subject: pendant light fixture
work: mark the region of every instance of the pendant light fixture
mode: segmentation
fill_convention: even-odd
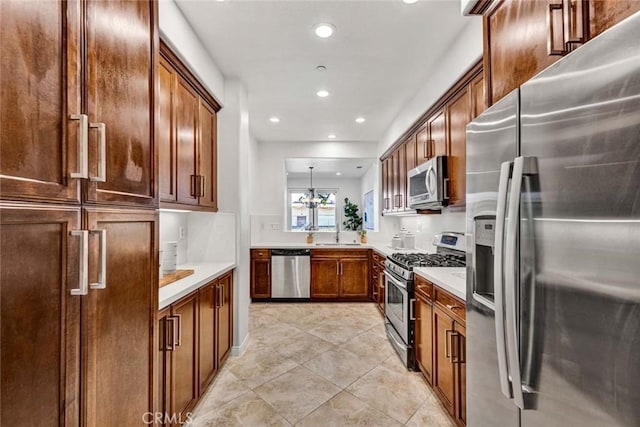
[[[316,195],[315,190],[313,186],[313,172],[314,166],[309,166],[310,174],[310,185],[307,193],[302,200],[305,204],[305,206],[311,210],[310,215],[310,222],[306,229],[311,231],[316,230],[315,221],[315,210],[320,200]]]

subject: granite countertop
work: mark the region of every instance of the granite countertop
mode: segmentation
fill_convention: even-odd
[[[466,267],[414,267],[414,273],[415,273],[466,302]]]
[[[237,266],[234,262],[212,262],[210,263],[198,263],[179,265],[178,269],[191,269],[195,270],[193,274],[163,287],[159,288],[159,310],[164,308],[195,290],[205,285],[211,281],[231,270]]]
[[[405,253],[426,253],[427,251],[419,248],[413,249],[394,249],[387,243],[381,243],[377,242],[364,244],[329,244],[323,243],[319,244],[315,243],[310,244],[302,243],[286,243],[269,242],[265,243],[255,243],[251,245],[252,249],[260,248],[269,249],[373,249],[389,257],[391,254],[400,252]]]

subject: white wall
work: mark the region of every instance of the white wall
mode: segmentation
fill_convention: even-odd
[[[482,18],[478,16],[471,16],[466,18],[469,22],[452,45],[437,62],[436,66],[422,87],[417,89],[415,97],[402,109],[385,132],[378,145],[377,157],[381,156],[418,118],[425,112],[477,61],[482,57],[483,48],[482,25]]]
[[[224,79],[223,75],[182,13],[176,3],[172,0],[159,0],[159,23],[160,33],[163,39],[172,49],[189,67],[197,76],[203,85],[205,85],[220,104],[224,104]]]

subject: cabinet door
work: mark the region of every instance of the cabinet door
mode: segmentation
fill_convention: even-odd
[[[391,164],[391,160],[392,159],[388,158],[382,161],[382,183],[383,203],[382,207],[383,211],[387,212],[391,210],[392,206],[392,191],[390,187]]]
[[[175,319],[174,349],[172,353],[170,414],[180,415],[180,419],[184,420],[188,411],[197,403],[198,393],[197,362],[198,310],[197,291],[189,295],[171,306],[171,317]]]
[[[270,265],[271,261],[268,259],[253,259],[251,262],[251,298],[271,298],[271,286]]]
[[[446,123],[446,117],[443,109],[433,115],[429,120],[429,140],[430,148],[429,152],[431,157],[447,155],[447,146]]]
[[[433,308],[433,331],[435,335],[433,338],[434,365],[433,370],[433,385],[446,409],[452,416],[454,412],[454,371],[451,359],[451,336],[454,331],[453,324],[453,319],[435,305]]]
[[[175,121],[175,96],[176,72],[168,61],[161,57],[159,63],[159,85],[158,120],[156,138],[156,149],[158,153],[159,163],[158,171],[159,191],[159,196],[161,201],[177,202],[176,165],[176,144]]]
[[[421,371],[429,383],[432,384],[432,368],[433,346],[432,342],[433,334],[433,326],[432,315],[433,317],[432,303],[419,293],[416,292],[415,307],[415,342],[416,360]]]
[[[91,286],[82,306],[84,381],[84,398],[87,426],[124,425],[138,424],[143,413],[153,410],[153,374],[155,317],[158,301],[158,239],[157,214],[153,211],[142,211],[84,208],[84,215],[88,230],[105,230],[106,242],[100,240],[100,236],[92,234],[89,239],[89,283],[99,283],[101,274],[105,285],[102,289]],[[106,251],[102,252],[101,246],[106,246]]]
[[[429,129],[428,123],[421,127],[418,131],[416,135],[416,143],[417,165],[419,165],[431,157],[430,150],[431,150],[430,146]]]
[[[589,34],[590,38],[593,38],[612,26],[640,10],[640,1],[636,0],[591,0],[589,3]],[[573,22],[576,22],[575,26],[580,24],[580,16],[572,13]],[[577,0],[564,0],[570,1],[572,12],[579,3]]]
[[[0,348],[0,400],[2,407],[0,414],[0,426],[37,426],[79,425],[80,349],[80,296],[72,296],[70,290],[79,287],[80,238],[70,235],[70,231],[80,229],[80,210],[56,206],[24,207],[0,204],[0,303],[0,325],[2,340]]]
[[[155,394],[156,398],[156,411],[164,414],[168,412],[168,400],[170,395],[171,361],[173,338],[173,319],[170,319],[170,306],[158,312],[158,344],[156,354],[156,390]]]
[[[81,113],[80,90],[80,47],[80,0],[66,2],[3,0],[0,4],[0,35],[2,56],[0,60],[0,167],[0,195],[1,199],[50,200],[65,202],[80,202],[80,180],[71,177],[72,173],[80,172],[79,165],[78,139],[80,122],[69,117]]]
[[[178,202],[186,204],[198,204],[198,198],[196,194],[197,154],[197,140],[196,142],[199,101],[198,95],[192,87],[182,78],[178,76],[176,87],[176,107],[175,114],[176,118],[177,146],[177,170]]]
[[[152,206],[156,205],[154,177],[154,128],[155,100],[154,96],[157,47],[155,41],[157,16],[156,3],[152,1],[86,1],[86,57],[87,106],[90,123],[103,123],[106,152],[104,162],[99,161],[100,127],[90,129],[89,171],[91,176],[99,175],[99,163],[106,166],[106,182],[86,181],[86,200],[93,202]]]
[[[398,157],[398,170],[396,186],[397,190],[398,198],[397,206],[398,210],[404,210],[406,203],[407,181],[407,169],[406,150],[404,145],[402,145],[397,149]]]
[[[471,81],[470,86],[471,96],[472,102],[472,119],[480,115],[486,108],[486,103],[485,88],[484,79],[482,73],[481,73]]]
[[[199,364],[199,395],[202,394],[213,378],[217,371],[215,348],[216,344],[215,340],[216,334],[216,294],[218,282],[214,281],[198,290],[198,306],[199,346],[199,354],[198,358]]]
[[[340,296],[346,298],[350,298],[366,300],[369,294],[368,277],[368,259],[345,259],[340,260],[340,279],[341,284],[340,291]]]
[[[400,188],[399,184],[400,174],[399,176],[400,171],[399,166],[400,158],[400,154],[399,150],[395,150],[392,156],[392,181],[391,185],[392,193],[392,210],[397,211],[400,207]]]
[[[464,206],[466,195],[466,126],[471,120],[471,101],[470,90],[468,87],[463,89],[448,105],[447,110],[449,133],[448,166],[449,188],[449,206]]]
[[[214,109],[201,99],[199,105],[199,136],[198,140],[199,156],[199,183],[198,187],[199,193],[199,204],[217,210],[217,122],[216,113]]]
[[[456,322],[454,326],[456,334],[454,338],[455,352],[454,358],[456,366],[455,373],[456,374],[455,379],[456,388],[455,399],[455,412],[454,417],[459,425],[466,425],[467,420],[466,419],[466,328],[460,324]]]
[[[379,274],[378,279],[378,298],[377,303],[379,311],[384,315],[385,293],[385,279],[383,271],[384,271],[384,267],[383,264],[380,268],[381,273]]]
[[[406,170],[407,172],[412,169],[418,166],[416,139],[416,135],[414,134],[404,143],[405,147],[406,159]]]
[[[217,328],[217,366],[221,366],[229,355],[233,344],[233,290],[233,272],[230,272],[218,279],[218,289],[217,299],[218,303]]]
[[[311,258],[311,298],[337,298],[339,295],[339,258]]]
[[[562,30],[562,18],[557,12],[551,15],[552,19],[548,22],[547,18],[550,3],[562,3],[550,0],[531,1],[509,0],[504,0],[486,14],[484,18],[484,36],[485,40],[484,69],[488,93],[488,101],[491,105],[544,69],[562,57],[558,55],[549,55],[548,43],[551,35],[550,31],[560,36],[559,40],[555,37],[553,45],[558,49],[563,49]],[[556,10],[561,13],[561,8]]]

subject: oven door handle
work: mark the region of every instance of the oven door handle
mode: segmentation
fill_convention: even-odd
[[[403,290],[407,290],[407,286],[398,280],[392,275],[389,272],[385,271],[384,273],[387,278],[393,282],[393,284],[403,289]]]

